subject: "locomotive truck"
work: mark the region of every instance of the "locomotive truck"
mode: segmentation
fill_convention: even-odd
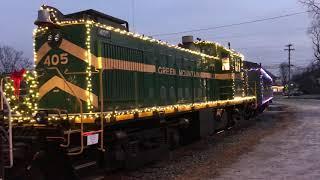
[[[94,168],[109,170],[122,168],[133,169],[167,155],[170,150],[189,143],[218,131],[235,126],[239,121],[248,120],[264,110],[272,99],[272,79],[261,67],[250,69],[243,66],[244,56],[234,50],[224,47],[217,43],[206,41],[194,41],[192,36],[184,36],[180,45],[172,45],[151,37],[130,32],[128,22],[91,9],[66,15],[53,7],[43,5],[38,13],[38,18],[34,23],[38,26],[34,31],[34,58],[37,89],[37,104],[29,103],[34,108],[34,112],[26,118],[23,112],[17,113],[10,103],[10,97],[1,90],[3,103],[6,108],[2,108],[1,125],[2,154],[6,157],[0,162],[6,167],[4,172],[7,179],[78,179],[84,171]]]

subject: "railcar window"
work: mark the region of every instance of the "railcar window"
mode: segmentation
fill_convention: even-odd
[[[171,86],[169,92],[170,99],[172,100],[176,99],[175,90],[173,86]]]

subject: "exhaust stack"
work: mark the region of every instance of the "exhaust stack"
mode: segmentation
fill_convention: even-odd
[[[192,35],[187,35],[189,36],[183,36],[182,39],[182,44],[179,44],[179,46],[184,48],[192,50],[196,50],[196,48],[194,44],[194,40]]]

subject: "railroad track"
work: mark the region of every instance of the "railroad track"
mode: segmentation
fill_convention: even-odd
[[[178,148],[171,151],[168,158],[150,164],[140,168],[136,170],[121,170],[106,172],[100,172],[99,176],[96,174],[91,177],[86,179],[122,179],[120,180],[127,179],[163,179],[165,178],[170,179],[175,177],[185,171],[190,167],[194,166],[197,164],[205,164],[207,160],[212,155],[209,153],[211,149],[215,149],[214,152],[222,153],[224,147],[231,146],[241,140],[239,140],[243,134],[250,133],[249,131],[252,129],[257,129],[254,131],[261,131],[260,126],[264,127],[264,123],[269,123],[264,119],[274,119],[274,113],[285,113],[282,106],[277,105],[273,105],[266,114],[261,115],[253,119],[239,123],[234,127],[219,131],[206,138]],[[187,159],[192,161],[189,165],[185,165],[184,162]],[[217,160],[217,164],[223,162],[223,159]],[[244,144],[242,148],[247,148]],[[247,143],[242,141],[241,143]],[[221,145],[221,149],[219,149]]]
[[[210,143],[218,143],[222,141],[225,136],[229,136],[233,134],[237,133],[247,128],[254,123],[254,120],[251,120],[244,123],[239,124],[237,127],[229,128],[228,129],[219,131],[206,138],[178,148],[171,151],[168,158],[150,164],[135,170],[119,170],[107,172],[99,172],[99,175],[94,173],[83,179],[86,180],[93,179],[97,180],[104,179],[155,179],[151,176],[158,173],[158,172],[162,172],[166,173],[167,169],[171,169],[173,167],[167,167],[173,164],[179,163],[182,159],[191,158],[195,157],[200,159],[198,160],[205,160],[204,156],[201,159],[201,152],[206,150],[207,147],[202,147],[202,142],[208,141]],[[174,176],[169,174],[166,176]]]

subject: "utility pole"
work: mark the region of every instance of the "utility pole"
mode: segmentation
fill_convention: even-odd
[[[296,50],[292,48],[293,44],[289,44],[285,46],[289,48],[283,50],[288,51],[288,64],[289,68],[288,77],[289,75],[288,80],[288,98],[290,98],[290,89],[291,83],[290,85],[291,77],[291,51],[292,51]]]

